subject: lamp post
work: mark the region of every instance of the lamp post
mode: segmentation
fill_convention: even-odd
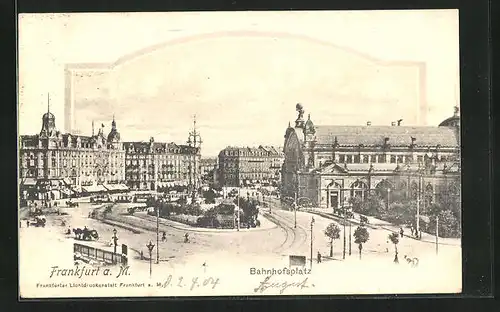
[[[297,226],[296,212],[297,208],[297,193],[295,192],[294,200],[293,204],[294,212],[294,228],[298,227]]]
[[[344,218],[343,227],[343,258],[345,261],[346,251],[346,225],[347,221],[346,214],[345,202],[343,205]]]
[[[312,217],[311,222],[311,234],[310,251],[310,269],[312,269],[313,259],[313,226],[315,221],[314,217]]]
[[[390,196],[391,190],[389,187],[387,190],[387,209],[389,209],[390,205]]]
[[[351,245],[352,229],[352,223],[349,219],[349,256],[351,256]]]
[[[152,251],[155,246],[151,241],[145,246],[148,248],[149,254],[150,270],[150,278],[152,275]]]
[[[237,231],[240,231],[240,185],[238,185],[238,190],[237,207]]]
[[[419,225],[420,223],[420,201],[423,183],[422,178],[422,169],[419,162],[417,171],[418,179],[417,195],[416,210],[416,229],[418,237],[421,237]]]
[[[113,229],[113,233],[114,249],[114,254],[116,254],[117,244],[117,239],[118,241],[117,235],[116,237],[117,232],[116,228]]]
[[[156,236],[157,240],[156,259],[156,264],[159,264],[159,216],[160,204],[158,201],[158,195],[157,197],[158,191],[158,174],[159,176],[158,170],[158,166],[156,165],[155,158],[154,149],[153,152],[153,169],[155,188],[155,196],[154,194],[155,202],[156,206],[157,204],[156,211]]]
[[[439,233],[438,229],[439,225],[439,214],[437,214],[436,217],[436,231],[435,236],[436,234],[435,242],[436,246],[435,247],[436,251],[436,255],[438,255],[438,237]]]

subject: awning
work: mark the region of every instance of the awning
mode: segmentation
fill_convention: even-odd
[[[32,178],[25,178],[23,182],[22,183],[23,185],[28,186],[35,186],[37,182],[36,179]]]
[[[119,184],[115,185],[116,190],[124,191],[128,191],[129,189],[126,185],[122,184]]]
[[[90,186],[86,186],[82,187],[82,190],[87,193],[105,192],[106,190],[106,188],[101,185],[92,185]]]
[[[110,191],[114,191],[119,190],[119,187],[117,185],[111,184],[105,184],[101,185],[107,190]]]

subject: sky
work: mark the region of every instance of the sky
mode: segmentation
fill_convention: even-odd
[[[459,100],[458,10],[414,11],[237,12],[52,14],[21,15],[19,19],[19,133],[24,134],[39,133],[41,125],[41,116],[47,109],[47,94],[50,93],[50,109],[55,114],[57,127],[63,131],[71,126],[84,134],[91,134],[91,119],[109,129],[111,119],[114,114],[123,140],[147,140],[153,135],[157,141],[185,143],[192,124],[192,117],[195,113],[203,140],[202,155],[214,156],[226,146],[269,145],[282,146],[287,125],[296,119],[295,104],[301,102],[315,124],[363,124],[369,120],[374,124],[387,124],[401,118],[406,125],[435,125],[451,115]],[[121,59],[111,72],[90,74],[92,79],[74,79],[72,91],[76,118],[71,125],[65,125],[65,65],[77,63],[114,63]],[[424,80],[419,76],[420,64],[425,66]],[[427,105],[423,115],[418,108],[422,102]]]

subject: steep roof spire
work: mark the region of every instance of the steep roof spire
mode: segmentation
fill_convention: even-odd
[[[48,92],[47,95],[47,113],[50,113],[50,96]]]

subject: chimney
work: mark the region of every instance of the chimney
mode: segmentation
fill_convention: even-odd
[[[396,122],[391,122],[391,126],[396,126]]]
[[[401,126],[401,124],[403,120],[404,119],[400,119],[398,120],[397,121],[397,126]]]
[[[366,125],[369,126],[371,126],[371,121],[367,121]]]

